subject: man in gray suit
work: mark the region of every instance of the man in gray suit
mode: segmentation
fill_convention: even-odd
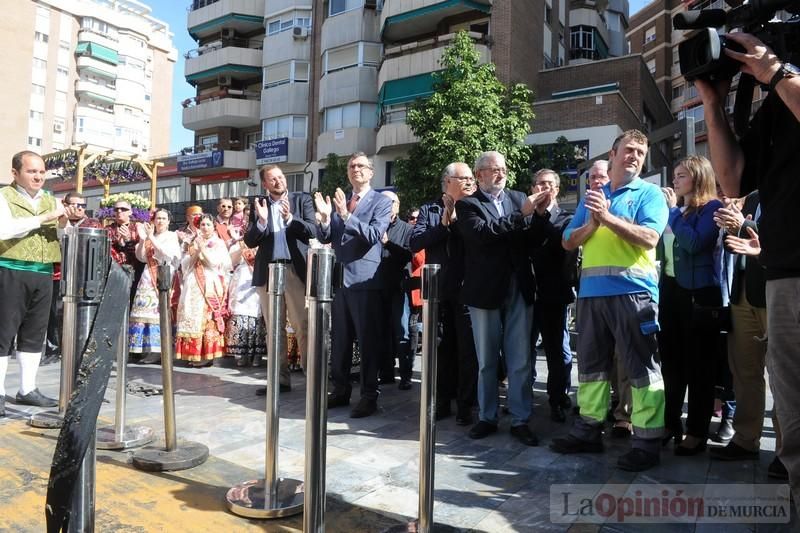
[[[328,399],[328,408],[348,406],[352,388],[349,379],[352,361],[352,347],[354,339],[358,338],[361,355],[361,400],[351,412],[352,419],[369,416],[377,411],[378,375],[383,347],[382,320],[375,320],[384,313],[381,298],[382,282],[378,268],[381,260],[382,238],[390,223],[392,211],[392,200],[370,188],[373,175],[373,162],[361,151],[350,156],[347,169],[352,191],[349,197],[338,187],[332,199],[315,193],[315,205],[320,216],[319,239],[321,243],[330,243],[343,270],[343,285],[335,294],[332,309],[332,355],[331,374],[333,390]]]

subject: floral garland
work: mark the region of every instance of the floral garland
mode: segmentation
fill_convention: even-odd
[[[100,209],[97,216],[102,219],[114,217],[113,205],[119,201],[124,201],[130,204],[132,208],[131,220],[145,222],[151,221],[151,204],[150,200],[134,193],[117,193],[111,195],[107,198],[102,199],[100,203]]]
[[[84,169],[84,179],[93,179],[101,181],[109,180],[111,184],[122,183],[130,183],[149,180],[149,178],[139,163],[134,161],[108,159],[99,157]],[[47,170],[64,181],[73,180],[77,173],[78,161],[77,150],[65,150],[44,156],[45,165]]]

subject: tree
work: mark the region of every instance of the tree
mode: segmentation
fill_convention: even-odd
[[[564,195],[567,190],[568,183],[566,183],[566,171],[576,169],[579,159],[578,154],[579,148],[569,142],[567,138],[563,136],[559,136],[554,144],[544,145],[533,145],[531,155],[531,170],[534,172],[546,168],[550,169],[556,172],[561,177],[560,190],[560,194]],[[520,184],[524,186],[528,184]]]
[[[404,205],[419,205],[441,194],[440,175],[449,163],[460,161],[472,165],[476,157],[483,151],[495,150],[505,155],[509,172],[508,181],[513,184],[516,176],[527,172],[530,149],[524,143],[534,116],[532,106],[533,94],[524,84],[517,84],[507,89],[497,78],[494,64],[479,64],[480,55],[466,32],[459,32],[451,45],[444,51],[441,63],[443,70],[433,73],[434,93],[426,100],[418,100],[410,106],[405,120],[419,141],[409,151],[408,156],[397,161],[395,183]]]
[[[325,196],[330,196],[332,197],[337,187],[344,190],[349,184],[347,177],[347,157],[341,157],[334,153],[329,153],[326,159],[326,165],[324,171],[324,177],[319,181],[317,190]]]

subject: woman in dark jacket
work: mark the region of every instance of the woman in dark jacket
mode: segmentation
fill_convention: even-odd
[[[667,433],[664,442],[675,439],[675,455],[694,455],[705,450],[709,423],[712,415],[714,398],[714,357],[720,325],[709,319],[698,307],[719,307],[721,303],[719,273],[714,260],[714,252],[718,234],[718,229],[713,219],[714,212],[723,205],[716,199],[714,172],[708,160],[701,156],[690,156],[679,161],[674,170],[673,187],[663,189],[669,208],[668,226],[662,237],[665,259],[661,280],[659,313],[661,326],[659,341],[665,387],[665,426]],[[681,420],[682,405],[688,387],[687,425],[684,439]]]

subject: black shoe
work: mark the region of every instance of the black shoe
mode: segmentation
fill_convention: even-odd
[[[456,424],[460,426],[466,426],[473,423],[472,409],[468,407],[458,407],[456,418]]]
[[[281,384],[279,384],[279,391],[280,393],[289,392],[291,391],[291,385]],[[267,387],[260,387],[256,390],[255,394],[258,396],[264,396],[266,395]]]
[[[553,439],[550,445],[550,449],[558,453],[564,454],[587,453],[601,453],[605,450],[602,442],[598,442],[586,441],[573,436],[574,435],[567,435],[566,437]]]
[[[616,425],[611,428],[611,434],[610,432],[612,438],[631,438],[631,431],[628,427],[624,426],[618,426]]]
[[[481,420],[469,430],[468,435],[471,439],[481,439],[486,437],[496,432],[497,432],[497,425]]]
[[[378,408],[376,399],[361,398],[356,406],[352,409],[350,414],[350,418],[362,418],[367,417],[375,413]]]
[[[552,421],[562,423],[566,421],[566,416],[563,405],[553,405],[551,407],[550,418]]]
[[[349,405],[349,395],[332,393],[328,395],[327,404],[328,409],[347,406]]]
[[[573,405],[571,400],[569,396],[568,395],[564,395],[560,403],[562,407],[566,410],[569,410]]]
[[[693,456],[702,453],[706,450],[706,442],[702,441],[693,447],[683,446],[682,444],[675,446],[674,451],[674,455],[679,456]]]
[[[628,471],[637,472],[644,471],[660,464],[660,458],[659,454],[650,453],[638,448],[633,448],[627,453],[619,457],[617,464],[618,468]]]
[[[733,426],[733,418],[723,418],[721,421],[717,432],[710,437],[713,442],[727,444],[731,440],[735,433]]]
[[[258,387],[255,392],[256,396],[266,396],[267,388],[265,387]]]
[[[412,388],[412,384],[410,379],[405,378],[401,378],[401,379],[398,385],[398,389],[401,390],[405,390],[403,391],[409,390]]]
[[[671,440],[675,446],[679,445],[683,437],[682,434],[667,430],[661,440],[662,442],[662,446],[667,446]]]
[[[759,450],[754,451],[748,450],[730,441],[725,447],[719,448],[714,448],[709,450],[709,456],[712,458],[725,461],[748,460],[758,460],[759,456]]]
[[[768,477],[781,480],[789,480],[788,472],[786,468],[783,464],[781,460],[776,456],[770,464],[767,471]]]
[[[61,356],[59,352],[46,353],[45,356],[41,358],[40,362],[40,366],[44,366],[58,362]]]
[[[394,376],[383,376],[379,378],[379,384],[384,385],[390,385],[395,383],[395,379]]]
[[[140,360],[140,364],[161,364],[161,353],[150,353],[144,357]]]
[[[18,392],[16,396],[16,403],[20,405],[27,405],[41,407],[54,407],[58,405],[58,401],[54,399],[44,396],[38,388],[24,395],[22,395]]]
[[[539,442],[537,437],[530,429],[527,425],[520,425],[518,426],[512,426],[510,429],[510,434],[523,444],[527,446],[537,446]]]

